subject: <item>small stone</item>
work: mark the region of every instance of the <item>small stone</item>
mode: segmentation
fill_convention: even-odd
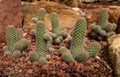
[[[26,73],[28,74],[32,74],[33,73],[33,69],[28,69]]]

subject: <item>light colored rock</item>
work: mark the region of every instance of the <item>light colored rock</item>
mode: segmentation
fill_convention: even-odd
[[[114,71],[114,73],[115,77],[120,77],[120,33],[119,35],[115,35],[111,37],[108,39],[109,49],[108,54],[109,52],[109,57],[113,67]]]

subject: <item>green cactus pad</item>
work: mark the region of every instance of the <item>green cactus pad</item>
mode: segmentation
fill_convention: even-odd
[[[47,49],[48,51],[46,41],[44,39],[45,29],[44,22],[40,21],[37,23],[36,34],[36,52],[37,52],[39,56],[45,56],[47,53]]]
[[[62,55],[62,59],[67,63],[73,62],[74,60],[74,59],[70,52],[66,52],[68,53],[63,53]]]
[[[29,55],[29,60],[33,62],[38,60],[38,56],[36,52],[32,51],[31,51]]]
[[[40,21],[44,21],[45,13],[46,12],[44,8],[40,8],[39,13],[38,20]]]
[[[59,36],[62,36],[64,40],[68,35],[68,33],[64,31],[60,31],[59,34]]]
[[[105,30],[101,30],[99,34],[104,37],[105,37],[107,33],[106,32]]]
[[[100,44],[97,42],[93,42],[93,44],[92,42],[87,50],[89,53],[89,57],[91,57],[95,55],[100,49]]]
[[[12,25],[8,25],[6,29],[6,36],[7,44],[9,48],[9,51],[13,52],[13,48],[16,41],[16,34],[15,27]]]
[[[48,48],[49,53],[51,53],[57,51],[53,48],[52,47]]]
[[[57,13],[53,12],[55,13],[52,13],[51,18],[52,28],[54,33],[57,34],[58,34],[58,28],[59,26],[58,17]]]
[[[20,58],[22,55],[20,51],[18,50],[16,50],[14,51],[12,56],[16,58]]]
[[[19,40],[23,38],[23,32],[22,28],[17,28],[16,32],[16,36],[17,40]]]
[[[84,39],[87,25],[86,24],[86,19],[84,18],[79,18],[76,23],[76,24],[75,28],[73,32],[72,39],[71,43],[70,50],[74,58],[78,55],[78,53],[82,51],[83,49],[84,43]]]

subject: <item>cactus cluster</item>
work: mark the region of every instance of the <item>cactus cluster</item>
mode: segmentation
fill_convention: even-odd
[[[99,43],[95,42],[91,43],[89,47],[86,49],[84,47],[85,43],[85,39],[86,27],[87,27],[85,18],[79,18],[76,23],[76,25],[73,31],[72,32],[72,37],[71,35],[72,38],[69,52],[68,49],[64,47],[62,47],[59,49],[60,53],[61,55],[62,53],[62,57],[65,62],[69,63],[75,60],[78,61],[82,61],[94,56],[97,52],[98,50],[99,52],[100,47]]]
[[[19,57],[23,56],[22,55],[22,51],[26,51],[28,49],[29,45],[29,41],[27,39],[23,38],[23,30],[20,28],[19,28],[16,30],[14,26],[15,25],[8,25],[6,29],[6,34],[7,46],[4,46],[3,49],[5,52],[5,54],[10,55],[16,58]]]
[[[99,19],[97,23],[95,23],[91,24],[91,34],[94,34],[92,35],[97,37],[94,37],[99,40],[105,40],[109,37],[115,34],[116,34],[115,31],[116,27],[117,27],[115,23],[111,23],[108,21],[109,17],[108,11],[104,8],[103,8],[100,13]],[[97,35],[98,36],[96,36],[96,35]]]
[[[59,26],[59,20],[58,16],[56,12],[53,12],[51,15],[51,20],[52,28],[52,32],[51,32],[47,30],[46,29],[46,34],[44,36],[45,41],[46,40],[48,45],[46,46],[50,47],[51,44],[59,45],[63,44],[64,39],[66,39],[67,35],[68,35],[66,30],[64,26]],[[45,9],[41,8],[39,11],[39,15],[36,19],[36,17],[31,19],[33,20],[32,21],[35,23],[37,23],[39,21],[44,21],[45,13]],[[36,37],[36,30],[34,29],[31,30],[32,35],[35,35]]]

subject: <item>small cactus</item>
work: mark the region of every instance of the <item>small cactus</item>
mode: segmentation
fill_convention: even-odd
[[[75,28],[73,32],[72,39],[71,43],[70,50],[74,58],[78,55],[81,50],[83,50],[84,40],[86,29],[86,20],[83,18],[79,18],[76,23],[76,24]]]
[[[21,53],[19,50],[16,50],[14,51],[12,56],[16,58],[20,58],[22,54]]]
[[[52,27],[54,33],[57,34],[58,34],[58,28],[59,26],[58,17],[57,13],[53,12],[55,13],[52,13],[51,17]]]
[[[10,50],[12,54],[13,51],[13,48],[16,41],[16,37],[15,28],[13,25],[8,25],[6,29],[6,34],[7,44],[9,48],[9,52]]]
[[[93,42],[93,44],[92,42],[87,50],[89,53],[89,57],[91,57],[95,55],[100,49],[100,47],[99,43],[95,42]]]
[[[45,13],[46,12],[44,8],[40,8],[39,13],[38,20],[40,21],[44,21]]]
[[[23,30],[21,28],[17,28],[16,32],[16,36],[17,40],[19,40],[23,38]]]
[[[75,61],[76,60],[80,62],[85,60],[89,58],[89,57],[88,53],[82,52],[81,52],[75,57]]]
[[[100,16],[98,21],[98,25],[100,25],[102,29],[106,27],[108,22],[109,15],[107,10],[103,8],[100,13]]]
[[[67,51],[67,48],[65,47],[60,47],[59,52],[61,55]]]
[[[32,29],[31,31],[32,35],[36,36],[36,29]]]
[[[29,45],[29,41],[26,39],[24,38],[16,42],[14,46],[14,50],[26,51],[28,49]]]
[[[53,48],[51,46],[48,50],[50,53],[53,52],[57,51]]]
[[[62,54],[62,59],[67,63],[73,62],[74,60],[74,59],[70,52],[69,51],[67,52]]]
[[[39,60],[40,65],[43,65],[47,63],[47,61],[45,57],[40,57]]]
[[[47,53],[47,49],[48,51],[46,41],[44,39],[45,29],[44,22],[40,21],[37,23],[36,34],[36,52],[37,52],[39,56],[45,56]]]
[[[36,52],[32,51],[31,51],[29,55],[29,60],[33,62],[38,60],[38,54]]]
[[[46,59],[49,60],[51,59],[51,56],[50,55],[46,55]]]
[[[38,19],[37,17],[33,17],[32,20],[32,22],[37,23]]]

